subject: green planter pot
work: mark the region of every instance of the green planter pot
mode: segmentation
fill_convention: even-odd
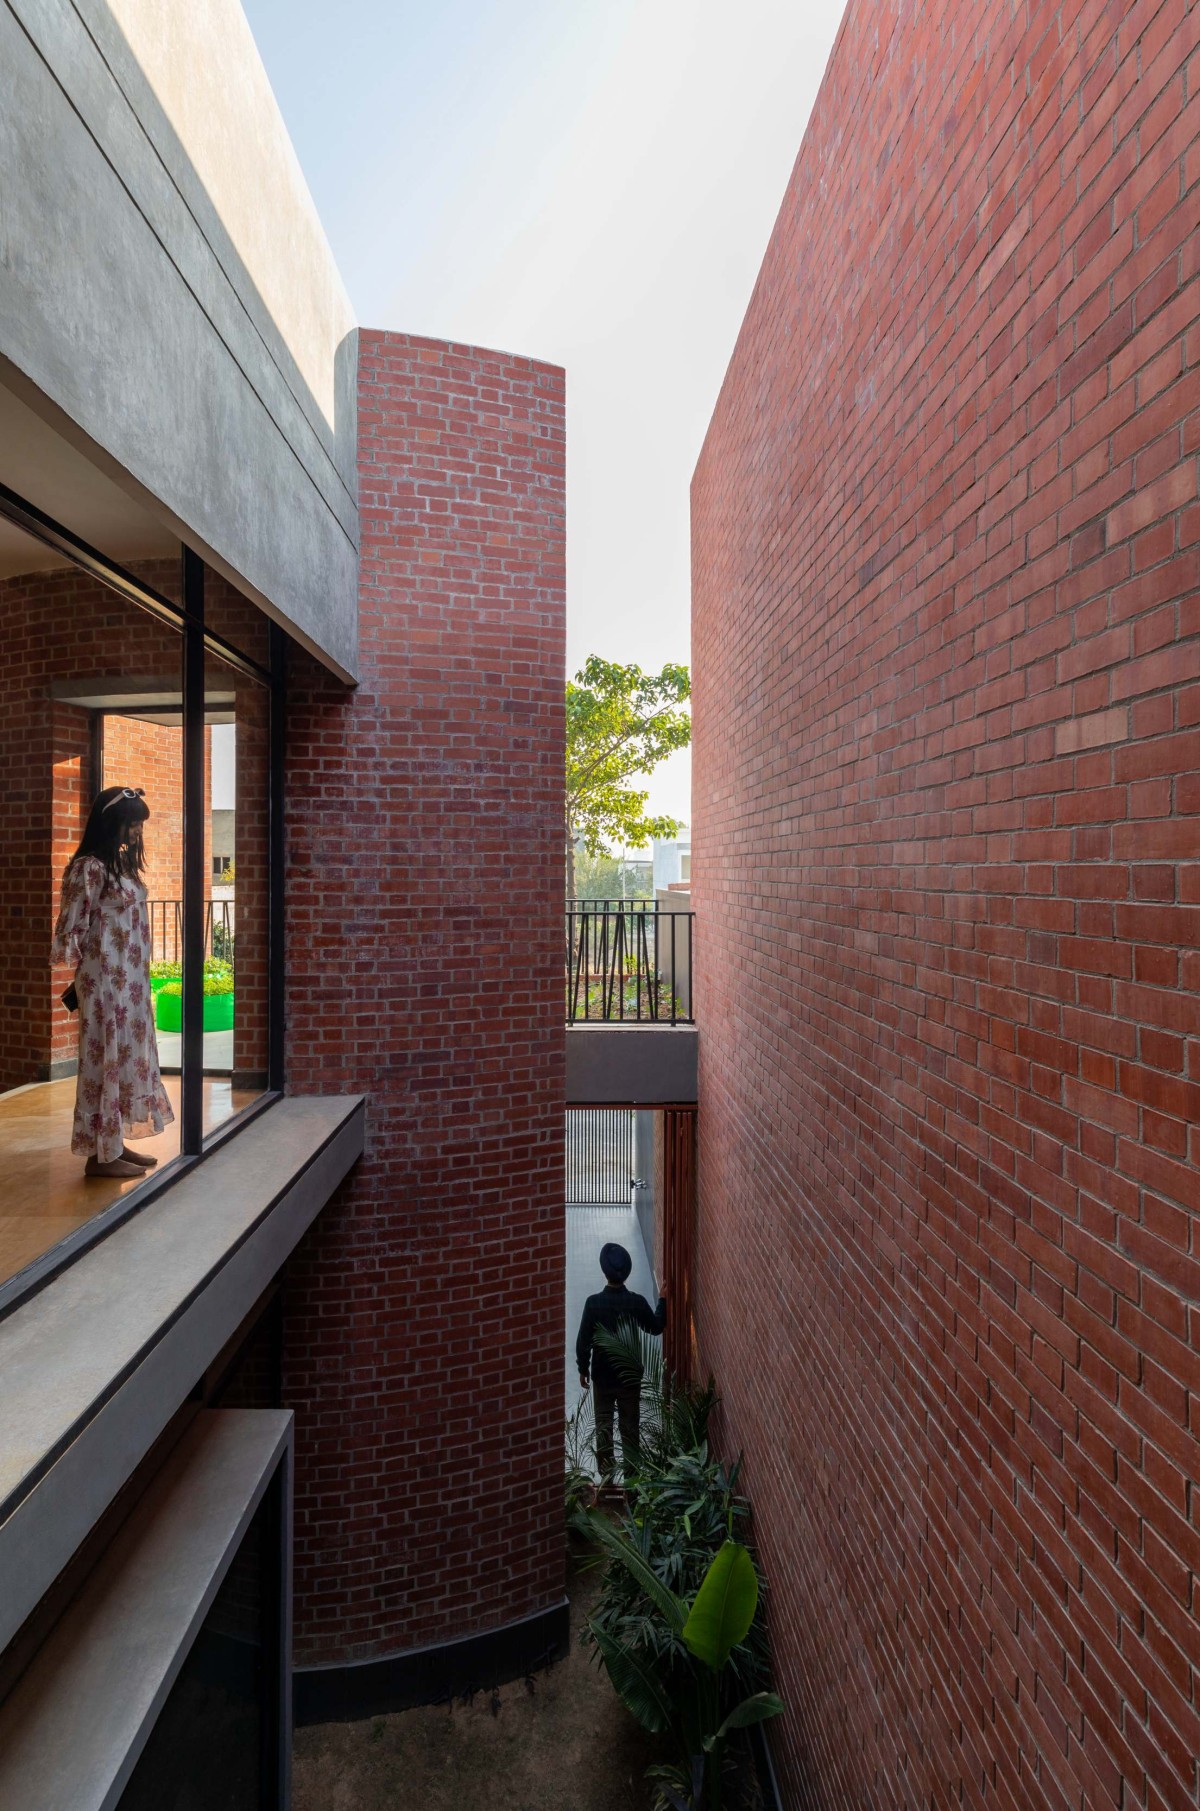
[[[208,1032],[231,1030],[234,1025],[234,994],[227,994],[205,996],[203,1012],[203,1031]],[[182,1028],[182,999],[180,995],[160,994],[155,995],[155,1017],[157,1028],[164,1033],[180,1033]]]
[[[234,993],[230,992],[225,994],[206,996],[204,1000],[203,1026],[204,1032],[232,1030],[234,1024]]]
[[[159,1031],[179,1033],[182,1028],[182,996],[165,994],[156,991],[154,1001],[155,1022]]]
[[[152,977],[150,979],[150,986],[152,995],[157,996],[160,990],[169,983],[169,977]]]

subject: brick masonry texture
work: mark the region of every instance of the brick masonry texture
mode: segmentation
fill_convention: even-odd
[[[0,582],[0,614],[6,654],[0,665],[0,751],[12,821],[19,827],[0,894],[4,931],[4,1009],[0,1019],[0,1087],[20,1086],[45,1078],[49,1064],[74,1060],[78,1022],[60,1005],[59,996],[72,977],[67,969],[50,969],[47,959],[63,872],[79,840],[99,775],[93,775],[90,711],[51,695],[54,688],[78,687],[81,695],[102,691],[104,679],[153,678],[162,685],[180,684],[182,640],[146,613],[75,567],[18,575]],[[153,814],[147,830],[148,882],[151,893],[179,869],[181,814],[180,766],[170,744],[179,734],[127,720],[108,718],[104,735],[105,763],[121,772],[109,782],[144,785]],[[162,588],[173,575],[162,563],[140,565],[141,576]]]
[[[790,1807],[1179,1808],[1197,1802],[1200,1338],[1200,1036],[1200,492],[1200,10],[1192,4],[854,0],[843,23],[693,482],[695,719],[694,863],[701,1049],[697,1327],[724,1396],[723,1440],[745,1449],[786,1716],[773,1733]]]
[[[75,566],[23,574],[0,581],[0,615],[7,657],[0,665],[0,748],[15,820],[23,826],[0,893],[6,952],[4,1011],[0,1020],[0,1088],[23,1085],[45,1077],[48,1065],[74,1062],[79,1022],[61,1006],[59,996],[71,977],[46,962],[63,873],[81,835],[92,797],[102,784],[143,786],[152,815],[146,831],[146,871],[156,955],[175,960],[180,952],[175,904],[182,896],[182,733],[179,725],[108,714],[97,739],[101,770],[93,774],[92,712],[51,693],[77,687],[79,696],[103,695],[106,681],[138,681],[166,691],[182,686],[182,641],[180,635]],[[208,696],[231,699],[237,723],[236,918],[238,941],[235,1067],[244,1082],[263,1077],[266,1066],[268,699],[266,690],[212,656],[205,665]],[[214,628],[252,656],[265,657],[265,618],[223,578],[206,574],[206,601]],[[130,569],[161,594],[176,599],[181,591],[179,561],[139,561]],[[205,890],[211,893],[211,737],[206,738]]]
[[[561,944],[564,627],[564,391],[562,371],[517,357],[399,335],[364,332],[360,339],[361,685],[349,694],[300,654],[290,673],[287,773],[287,1076],[295,1093],[364,1092],[368,1098],[368,1153],[316,1224],[288,1271],[284,1400],[297,1416],[295,1607],[298,1662],[359,1660],[483,1631],[555,1603],[563,1594],[562,1453],[564,1043]]]

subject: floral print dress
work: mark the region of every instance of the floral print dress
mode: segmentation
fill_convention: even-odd
[[[175,1117],[160,1076],[149,974],[151,944],[146,888],[130,878],[113,879],[99,858],[85,857],[73,863],[63,883],[62,902],[51,951],[51,962],[72,966],[79,1002],[79,1062],[71,1150],[105,1163],[119,1159],[125,1139],[147,1138],[162,1132]]]

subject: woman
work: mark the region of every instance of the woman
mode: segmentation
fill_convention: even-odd
[[[92,805],[81,842],[64,873],[60,913],[51,950],[51,962],[73,967],[80,1019],[78,1073],[71,1150],[86,1158],[86,1177],[139,1178],[158,1160],[133,1152],[124,1141],[158,1135],[175,1118],[159,1072],[149,973],[151,947],[146,890],[141,880],[144,864],[141,827],[150,815],[142,789],[116,786],[103,789]]]

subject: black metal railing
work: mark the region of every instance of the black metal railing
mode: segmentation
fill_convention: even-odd
[[[148,900],[148,908],[151,936],[151,960],[157,962],[181,962],[183,950],[183,908],[181,900]],[[232,962],[234,949],[235,899],[215,900],[205,901],[204,956]]]
[[[655,1023],[673,1025],[692,1023],[692,969],[693,913],[660,908],[656,901],[640,900],[569,900],[566,913],[567,1023]]]

